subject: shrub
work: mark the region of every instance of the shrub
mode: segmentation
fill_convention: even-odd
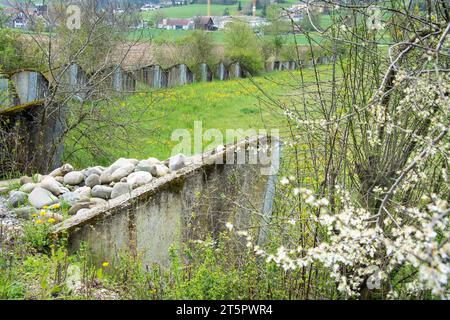
[[[262,70],[264,66],[261,47],[258,39],[251,29],[245,22],[230,22],[226,25],[224,38],[225,44],[225,56],[233,62],[239,62],[242,68],[252,74],[255,74]]]

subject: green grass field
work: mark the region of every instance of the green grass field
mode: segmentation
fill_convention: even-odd
[[[126,151],[111,143],[107,150],[116,158],[122,157],[145,158],[153,156],[166,160],[171,154],[171,150],[179,142],[171,140],[172,132],[177,129],[186,129],[193,133],[194,121],[202,121],[203,130],[214,128],[225,134],[226,129],[250,129],[279,128],[281,132],[285,126],[284,117],[277,113],[273,113],[264,102],[265,98],[249,78],[226,81],[215,81],[207,83],[199,83],[155,91],[141,88],[141,92],[127,97],[121,104],[136,107],[141,110],[134,115],[140,120],[140,124],[143,134],[133,139],[133,143]],[[266,92],[276,99],[288,103],[290,98],[285,94],[294,92],[299,76],[299,71],[294,72],[276,72],[253,78],[256,83]],[[90,158],[80,151],[69,161],[78,167],[83,167],[100,164],[107,165],[106,160],[99,161],[98,156],[95,160]],[[304,74],[306,81],[311,80],[313,75],[312,70],[305,70]],[[321,69],[322,74],[326,75],[326,68],[324,65]],[[210,142],[204,140],[204,146],[208,146]],[[69,139],[69,143],[74,142]],[[147,110],[142,113],[143,109]]]
[[[196,16],[207,16],[207,4],[192,4],[185,6],[178,6],[158,9],[157,11],[163,13],[165,17],[172,18],[190,18]],[[223,5],[213,4],[211,7],[211,15],[216,16],[222,16],[227,7],[231,14],[237,14],[237,5]],[[142,15],[144,19],[150,19],[155,11],[150,11],[146,12],[143,12]]]
[[[190,18],[196,16],[207,16],[207,4],[190,4],[185,6],[177,6],[159,9],[158,11],[162,13],[169,18]],[[230,15],[234,15],[238,14],[238,3],[230,5],[212,4],[211,7],[211,15],[216,16],[223,16],[225,9],[228,9]],[[288,0],[284,3],[277,6],[284,7],[289,7],[292,3],[299,2],[294,0]],[[142,12],[144,19],[149,19],[153,15],[155,11],[150,11],[148,12]],[[252,2],[252,0],[241,0],[242,7],[249,6]],[[258,9],[256,14],[260,14],[261,10],[262,9]]]

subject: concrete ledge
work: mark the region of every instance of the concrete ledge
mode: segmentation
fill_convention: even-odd
[[[51,232],[51,236],[69,235],[69,248],[76,250],[83,241],[93,248],[94,260],[113,261],[119,251],[130,251],[135,254],[143,254],[143,262],[147,265],[154,263],[166,263],[168,259],[168,250],[171,245],[204,237],[211,232],[216,234],[224,229],[225,222],[231,221],[235,224],[248,227],[254,219],[251,213],[256,213],[257,219],[261,219],[261,213],[267,197],[266,193],[268,177],[260,174],[261,166],[248,164],[226,165],[225,160],[226,156],[239,150],[247,150],[249,146],[255,146],[259,143],[265,144],[272,143],[270,138],[255,137],[251,139],[227,146],[222,150],[211,151],[197,157],[200,163],[194,163],[137,189],[130,193],[109,201],[107,206],[92,209],[80,216],[74,216],[55,226]]]

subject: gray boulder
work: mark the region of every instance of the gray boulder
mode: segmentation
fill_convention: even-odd
[[[19,192],[20,191],[27,193],[31,193],[37,185],[34,183],[27,183],[23,185],[19,188]]]
[[[26,203],[28,199],[28,194],[24,192],[20,191],[11,191],[9,194],[8,202],[12,207],[16,208]]]
[[[136,166],[135,171],[137,172],[141,171],[146,172],[150,172],[150,170],[153,164],[151,163],[146,160],[141,160]]]
[[[70,172],[74,171],[74,167],[72,165],[68,164],[64,164],[61,168],[61,170],[63,174],[64,175],[65,175]]]
[[[0,195],[8,193],[10,190],[10,188],[8,187],[0,187]]]
[[[40,209],[45,206],[49,206],[58,202],[58,198],[54,196],[51,192],[41,187],[37,187],[29,194],[28,199],[29,203],[34,207]]]
[[[57,176],[53,178],[59,183],[62,184],[64,183],[64,177],[62,176]]]
[[[100,175],[96,174],[92,174],[88,176],[85,181],[85,185],[92,188],[93,187],[101,184],[100,181]]]
[[[108,203],[108,201],[104,199],[100,198],[91,198],[90,201],[90,208],[101,206],[107,205]]]
[[[24,185],[28,183],[32,183],[34,182],[32,178],[27,176],[24,176],[20,178],[19,181],[21,185]]]
[[[135,166],[137,165],[139,161],[134,159],[132,159],[120,158],[112,164],[109,168],[113,172],[116,170],[125,166],[131,165]]]
[[[182,154],[179,154],[174,156],[169,159],[169,164],[168,166],[170,170],[175,171],[180,169],[186,166],[187,165],[187,161],[186,157]]]
[[[149,183],[151,182],[153,177],[152,176],[149,172],[141,171],[139,172],[135,172],[130,174],[127,179],[127,183],[131,186],[132,189],[134,189]]]
[[[63,186],[57,182],[52,176],[47,176],[43,178],[41,183],[41,187],[51,192],[55,195],[57,196],[62,193],[61,187]]]
[[[151,172],[152,176],[154,176],[159,178],[164,176],[168,174],[170,171],[170,169],[166,166],[161,164],[159,165],[153,165],[151,168],[150,174]]]
[[[88,208],[84,208],[82,209],[81,209],[77,212],[76,213],[77,216],[80,216],[90,211],[90,209]]]
[[[101,175],[104,170],[102,167],[98,166],[90,168],[89,168],[85,170],[84,169],[84,173],[85,177],[88,177],[95,174],[99,176]]]
[[[81,195],[79,193],[71,192],[67,192],[60,196],[61,201],[62,200],[71,206],[72,206],[81,201],[82,199]]]
[[[58,177],[62,177],[68,173],[74,171],[74,169],[72,165],[68,164],[64,164],[64,165],[58,168],[57,168],[47,175],[55,178]]]
[[[112,182],[112,177],[113,169],[110,167],[103,171],[101,175],[100,176],[100,183],[103,184],[108,184]]]
[[[114,199],[120,196],[131,192],[132,190],[131,186],[127,183],[120,182],[115,184],[112,190],[111,197],[111,199]]]
[[[77,185],[81,184],[84,180],[84,175],[82,172],[78,171],[74,171],[67,173],[64,177],[64,183],[68,185]]]
[[[90,206],[90,201],[81,201],[83,202],[79,202],[71,206],[72,207],[68,210],[68,214],[70,215],[74,215],[80,210],[85,208],[89,208]]]
[[[80,187],[76,188],[73,192],[78,194],[83,198],[89,198],[91,197],[91,193],[92,189],[90,187],[86,186],[82,187]]]
[[[113,188],[106,186],[97,185],[92,188],[91,194],[93,197],[105,199],[107,200],[111,198],[111,195]]]
[[[135,165],[130,163],[122,167],[121,167],[114,171],[111,177],[112,177],[112,181],[116,181],[115,182],[119,181],[123,178],[127,176],[134,171],[135,167]]]
[[[145,160],[145,161],[153,165],[156,164],[161,164],[161,161],[159,159],[152,157],[149,158]]]
[[[56,169],[52,171],[49,175],[50,176],[57,178],[55,177],[61,176],[61,177],[65,175],[70,172],[74,171],[74,167],[69,164],[64,164],[63,166]]]

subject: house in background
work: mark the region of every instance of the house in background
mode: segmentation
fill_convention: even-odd
[[[158,28],[160,29],[173,30],[191,30],[194,28],[194,24],[192,20],[190,19],[175,19],[167,18],[169,19],[164,19],[158,24]]]
[[[3,16],[7,17],[6,24],[7,27],[19,29],[27,29],[32,23],[31,19],[35,18],[37,15],[37,11],[35,8],[29,9],[19,10],[15,8],[11,7],[7,7],[0,10],[0,12]]]

